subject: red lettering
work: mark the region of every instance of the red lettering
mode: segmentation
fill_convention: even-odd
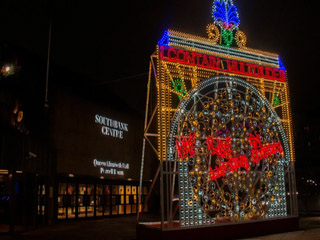
[[[284,81],[286,81],[286,74],[284,70],[280,70],[280,72],[279,70],[280,76],[279,80]]]
[[[233,60],[232,63],[232,68],[233,72],[238,73],[239,72],[238,67],[238,62]]]
[[[232,158],[227,162],[229,171],[234,172],[235,172],[240,168],[239,159],[237,158]]]
[[[246,74],[245,71],[245,63],[243,62],[239,62],[239,68],[240,66],[239,71],[241,74]]]
[[[181,137],[180,141],[176,141],[176,146],[179,158],[184,159],[189,156],[189,157],[193,157],[196,153],[194,149],[195,141],[195,133],[191,133],[188,138],[186,137]]]
[[[260,135],[255,136],[252,134],[250,134],[248,138],[250,145],[255,149],[261,148],[262,146],[261,140],[260,139]]]
[[[273,73],[272,71],[273,75],[272,73],[274,79],[280,79],[280,74],[278,69],[273,69]]]
[[[230,60],[226,60],[227,64],[227,68],[229,72],[230,71],[231,72],[232,71],[232,67],[231,62]]]
[[[196,63],[199,67],[200,65],[200,57],[202,57],[202,54],[193,52],[191,53],[194,59],[195,57],[197,59],[197,63]]]
[[[261,77],[263,76],[263,66],[256,65],[252,65],[253,69],[254,76]]]
[[[186,52],[186,59],[185,57],[186,61],[185,59],[186,64],[193,65],[195,65],[195,55],[191,55],[190,52]]]
[[[185,63],[186,55],[185,51],[180,49],[177,51],[177,54],[178,62],[183,63]],[[182,59],[181,57],[182,55]]]
[[[214,69],[221,69],[220,64],[220,58],[218,57],[209,56],[209,63],[210,61],[209,66],[212,67]]]
[[[269,78],[273,77],[271,76],[272,70],[272,68],[267,67],[263,68],[265,69],[265,73],[264,77]]]
[[[231,139],[229,136],[226,140],[222,140],[218,138],[213,139],[213,137],[209,136],[211,137],[208,137],[206,142],[208,146],[209,152],[210,150],[211,155],[217,155],[223,158],[229,158],[232,156],[231,143]]]
[[[250,75],[251,77],[252,73],[253,75],[251,65],[253,64],[247,63],[245,64],[248,68],[247,67],[248,71],[247,70],[246,75]]]
[[[249,167],[249,160],[245,155],[241,155],[237,157],[232,157],[231,142],[231,138],[229,137],[225,140],[220,139],[218,138],[208,137],[206,142],[211,155],[216,155],[229,161],[224,161],[219,164],[214,170],[210,167],[210,177],[213,181],[221,177],[225,176],[227,172],[235,172],[242,168],[248,171]],[[279,153],[279,154],[283,153],[283,149],[280,142],[270,144],[263,146],[259,135],[253,136],[255,135],[250,134],[248,138],[250,145],[252,146],[251,155],[252,162],[256,164],[262,160],[271,156]]]
[[[257,65],[255,64],[238,61],[235,60],[221,59],[218,57],[203,54],[195,52],[191,52],[180,49],[176,49],[171,47],[160,46],[160,59],[173,62],[178,62],[183,64],[192,65],[196,65],[202,67],[235,73],[238,73],[244,75],[276,80],[281,81],[286,81],[286,74],[285,70]]]
[[[168,52],[168,56],[170,61],[176,61],[177,55],[177,53],[175,49],[173,48],[169,48]],[[172,54],[173,52],[174,56],[172,58]]]
[[[203,55],[202,63],[201,66],[204,67],[208,67],[208,60],[207,55]]]
[[[230,61],[231,60],[227,60],[227,67],[229,72],[239,73],[237,72],[239,72],[238,69],[238,62],[234,60]]]
[[[220,60],[221,66],[223,71],[225,71],[225,65],[224,61],[226,60],[222,59]]]
[[[246,156],[245,155],[242,155],[239,157],[240,159],[239,158],[240,162],[240,167],[244,168],[246,170],[250,169],[249,168],[249,162]]]
[[[163,46],[161,46],[160,49],[160,59],[164,60],[168,57],[165,57],[165,50],[167,50],[167,48]]]
[[[256,69],[257,69],[257,65],[253,64],[251,64],[251,67],[253,76],[258,76]]]
[[[261,66],[257,65],[258,72],[258,76],[261,77],[263,77],[263,66]]]

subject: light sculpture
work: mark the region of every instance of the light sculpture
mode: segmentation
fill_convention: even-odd
[[[225,46],[229,46],[228,47],[232,44],[234,36],[233,35],[233,31],[239,27],[240,21],[237,11],[237,9],[233,4],[232,0],[220,0],[218,1],[214,1],[213,9],[213,13],[214,23],[220,26],[222,35],[222,40]]]
[[[285,176],[290,160],[290,152],[287,138],[279,118],[266,98],[255,88],[246,81],[231,76],[219,76],[203,81],[180,103],[177,113],[174,117],[169,135],[168,148],[174,150],[168,154],[168,161],[178,162],[180,186],[180,213],[182,226],[202,225],[223,222],[234,222],[287,216],[287,206]],[[193,218],[190,222],[190,211]]]
[[[240,19],[236,8],[231,0],[215,0],[213,6],[213,22],[206,27],[208,38],[196,36],[171,30],[166,31],[158,44],[156,52],[151,58],[148,88],[144,148],[146,140],[150,143],[160,162],[162,219],[162,227],[170,228],[177,227],[181,228],[242,222],[284,218],[297,215],[297,203],[295,183],[293,135],[291,118],[289,90],[286,70],[279,55],[247,47],[247,38],[244,32],[239,30]],[[154,72],[157,95],[157,106],[149,116],[149,107],[152,71]],[[149,129],[154,119],[157,119],[158,133],[150,133]],[[157,137],[157,148],[152,145],[151,137]]]

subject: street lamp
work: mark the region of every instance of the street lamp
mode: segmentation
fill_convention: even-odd
[[[20,105],[18,101],[17,100],[14,108],[13,110],[10,122],[12,126],[22,133],[28,134],[29,133],[26,129],[22,121],[24,116],[24,112],[20,109]],[[21,67],[11,63],[7,63],[1,66],[0,67],[0,80],[1,80],[15,74],[19,71]]]
[[[1,74],[3,77],[7,77],[11,75],[15,74],[16,70],[16,66],[12,64],[6,64],[2,66],[1,70]]]

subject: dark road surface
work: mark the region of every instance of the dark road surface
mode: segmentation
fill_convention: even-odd
[[[63,239],[73,240],[135,240],[135,225],[136,216],[128,216],[130,217],[108,218],[103,219],[73,222],[64,223],[35,230],[10,236],[0,235],[0,240],[11,240],[15,239],[20,240],[65,240]],[[247,239],[256,240],[263,240],[267,239],[272,240],[320,240],[320,217],[302,217],[300,220],[300,230],[295,232],[286,233],[257,237]]]

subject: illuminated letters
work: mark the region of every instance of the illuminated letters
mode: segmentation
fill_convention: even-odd
[[[160,46],[160,59],[162,60],[195,66],[227,72],[235,73],[243,75],[269,79],[280,81],[286,81],[286,74],[284,70],[275,68],[267,67],[255,64],[250,63],[246,63],[234,60],[222,59],[218,57],[184,50],[171,47],[164,46]],[[225,69],[224,66],[228,66]]]
[[[99,170],[100,174],[109,175],[113,175],[124,176],[124,170],[129,170],[129,163],[120,163],[108,161],[100,161],[96,159],[94,159],[93,162],[93,166],[99,168]]]
[[[231,138],[227,137],[226,139],[215,138],[209,136],[206,141],[209,151],[212,156],[218,156],[227,161],[221,162],[215,166],[214,170],[210,165],[210,176],[213,181],[221,177],[223,177],[229,172],[235,172],[242,168],[248,171],[249,165],[249,160],[246,155],[242,155],[234,157],[232,155],[231,142]],[[251,153],[252,151],[251,161],[257,164],[262,160],[276,154],[283,154],[283,149],[281,143],[277,142],[270,144],[263,145],[260,139],[260,135],[256,135],[249,134],[248,140],[252,148]],[[188,157],[193,157],[196,153],[194,148],[195,146],[195,133],[190,133],[189,137],[181,137],[180,141],[176,140],[176,146],[179,158],[184,159]]]
[[[128,131],[128,125],[127,123],[123,123],[106,117],[101,116],[97,114],[96,116],[95,114],[95,123],[99,123],[99,124],[103,125],[101,129],[102,134],[107,136],[111,136],[117,138],[123,139],[123,131],[129,132]]]

